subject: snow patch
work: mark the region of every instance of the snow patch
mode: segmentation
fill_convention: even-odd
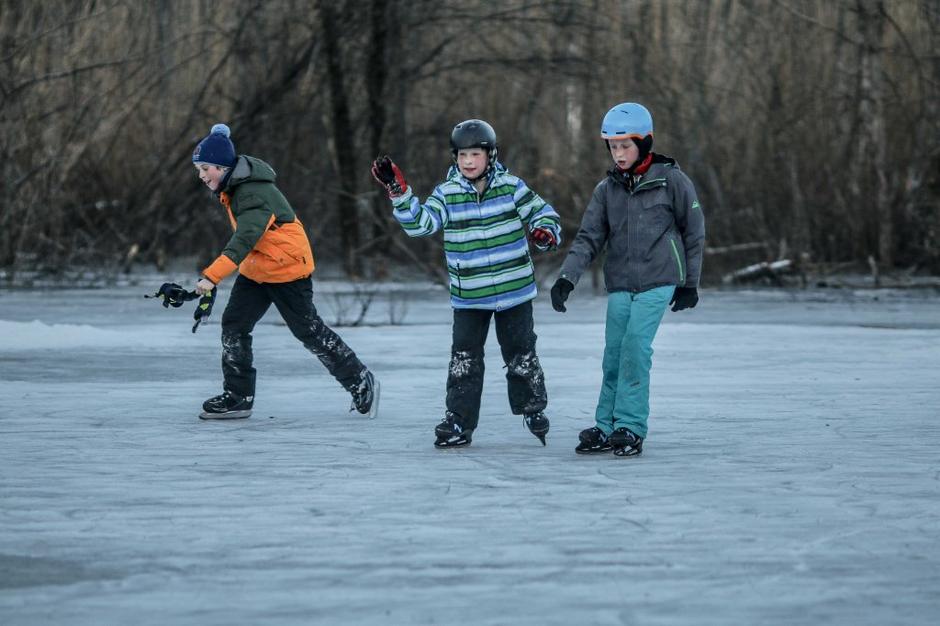
[[[56,324],[46,324],[37,320],[26,322],[0,320],[0,351],[23,350],[71,349],[92,346],[96,348],[139,346],[147,343],[146,338],[135,331],[140,329],[131,329],[127,331],[107,330],[88,325]]]

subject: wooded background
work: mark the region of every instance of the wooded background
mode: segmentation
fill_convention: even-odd
[[[598,131],[603,114],[618,101],[638,101],[652,110],[655,126],[654,150],[675,157],[695,183],[706,214],[709,249],[705,270],[788,257],[810,264],[876,263],[881,268],[940,274],[940,2],[933,0],[482,1],[478,0],[344,1],[0,0],[0,266],[10,280],[23,271],[62,274],[80,268],[126,269],[139,262],[163,265],[176,257],[195,257],[194,269],[215,256],[231,232],[223,211],[194,174],[190,152],[214,122],[229,123],[238,152],[261,157],[277,169],[278,182],[311,233],[319,264],[335,264],[351,277],[384,278],[401,267],[442,274],[441,239],[408,240],[392,217],[389,203],[369,174],[369,163],[378,154],[391,154],[422,198],[442,179],[450,162],[448,136],[455,122],[474,117],[487,119],[497,130],[501,160],[560,212],[569,243],[591,192],[610,164]]]

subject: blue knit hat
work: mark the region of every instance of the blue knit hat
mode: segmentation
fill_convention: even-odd
[[[231,131],[227,125],[219,123],[212,126],[210,133],[197,144],[192,156],[192,162],[197,163],[206,163],[223,167],[233,167],[236,161],[236,155],[235,148],[230,138]]]

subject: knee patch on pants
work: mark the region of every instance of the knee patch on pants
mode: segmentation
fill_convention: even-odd
[[[475,351],[463,350],[452,351],[449,367],[449,377],[452,379],[462,379],[475,376],[482,373],[483,355]]]

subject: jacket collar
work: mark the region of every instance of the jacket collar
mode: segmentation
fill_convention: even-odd
[[[668,156],[655,153],[650,153],[649,157],[651,157],[649,165],[644,163],[645,169],[643,173],[636,175],[632,175],[628,172],[621,170],[616,166],[612,167],[607,173],[609,178],[615,182],[621,184],[626,187],[628,191],[634,191],[640,184],[643,180],[655,178],[663,176],[665,168],[670,167],[678,167],[677,161],[673,158]]]
[[[450,166],[447,175],[447,180],[458,184],[467,190],[471,190],[476,193],[474,185],[460,173],[459,168],[454,164]],[[497,161],[490,171],[487,175],[487,187],[492,186],[496,180],[508,173],[508,169],[504,165]]]

